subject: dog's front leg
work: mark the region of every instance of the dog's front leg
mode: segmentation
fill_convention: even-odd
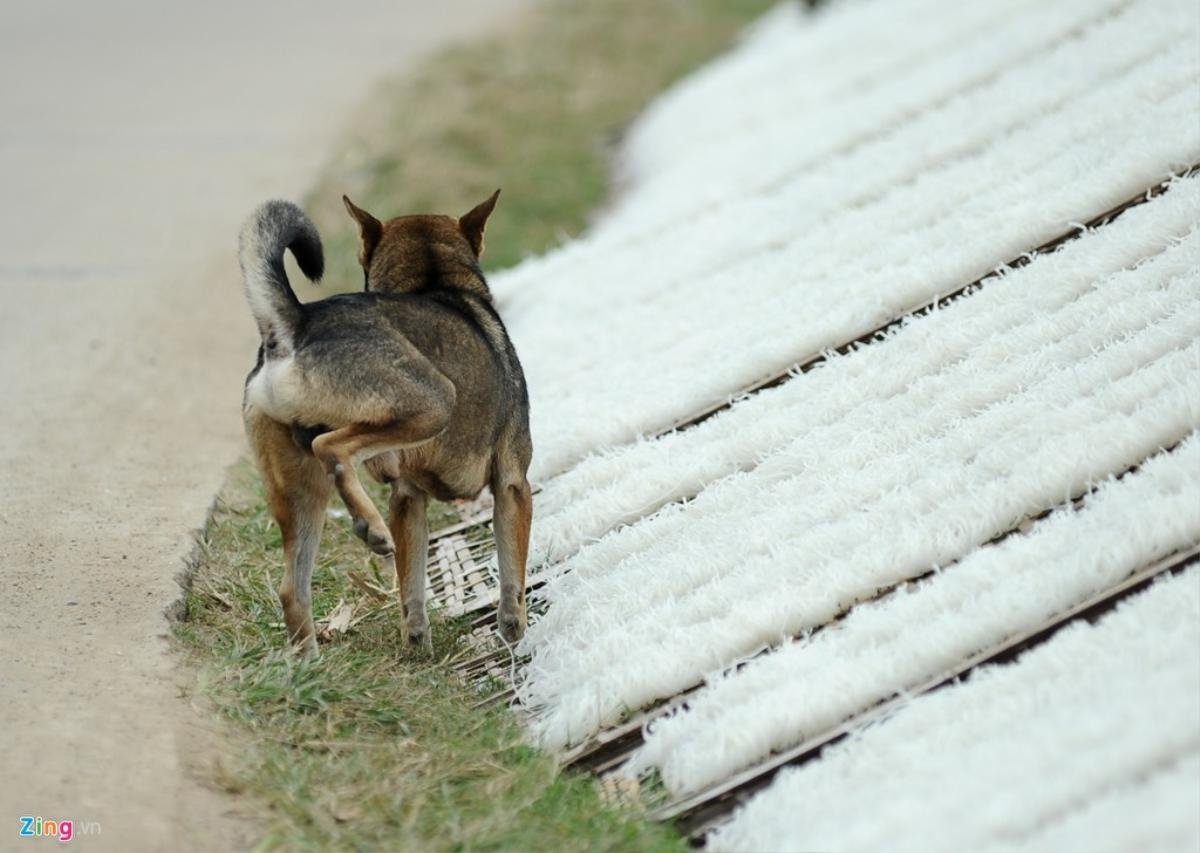
[[[499,480],[492,485],[494,504],[493,518],[500,577],[500,598],[497,616],[500,633],[506,642],[515,643],[523,636],[527,625],[525,598],[526,565],[532,516],[532,496],[529,484],[522,475],[517,481]]]
[[[401,481],[392,482],[392,492],[389,505],[389,526],[395,545],[396,582],[403,603],[408,643],[427,649],[432,648],[425,598],[428,545],[428,533],[426,513],[426,495]]]

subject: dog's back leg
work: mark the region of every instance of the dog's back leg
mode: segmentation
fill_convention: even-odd
[[[501,635],[506,642],[514,643],[523,636],[527,623],[525,601],[526,565],[532,516],[532,496],[530,487],[523,471],[496,472],[491,487],[494,499],[493,521],[500,576],[500,597],[497,620]]]
[[[329,481],[317,460],[296,444],[290,429],[249,407],[245,414],[246,430],[264,481],[270,510],[281,530],[285,557],[285,574],[278,592],[290,643],[304,656],[316,656],[317,646],[311,608],[311,582],[327,505],[331,490]]]
[[[395,547],[392,536],[382,517],[363,488],[355,469],[355,461],[399,448],[416,446],[439,435],[448,422],[453,402],[452,397],[445,406],[426,407],[414,414],[385,425],[353,424],[318,436],[313,442],[313,452],[333,481],[352,517],[354,531],[375,552],[382,555],[393,554]]]

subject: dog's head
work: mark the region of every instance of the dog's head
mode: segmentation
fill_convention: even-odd
[[[496,204],[500,189],[459,219],[443,215],[413,215],[394,218],[383,222],[354,204],[347,196],[342,196],[347,210],[357,225],[360,238],[359,258],[368,290],[389,291],[413,291],[463,281],[465,277],[483,282],[477,264],[484,250],[484,234],[486,223]]]

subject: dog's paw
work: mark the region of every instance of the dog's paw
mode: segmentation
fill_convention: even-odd
[[[320,657],[319,648],[315,637],[310,636],[303,641],[291,645],[291,651],[297,659],[305,661],[317,661]]]
[[[372,531],[367,519],[359,518],[353,522],[353,530],[356,536],[366,543],[373,552],[381,556],[391,556],[394,552],[394,545],[391,535],[385,531]]]
[[[406,631],[408,644],[412,649],[428,653],[432,653],[432,642],[431,633],[427,622],[423,624],[414,624],[407,627]]]
[[[499,632],[502,638],[506,643],[515,644],[523,637],[527,626],[526,618],[524,613],[518,614],[506,612],[500,612],[497,616]]]

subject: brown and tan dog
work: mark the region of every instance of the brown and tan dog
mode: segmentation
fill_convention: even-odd
[[[410,642],[429,644],[425,598],[427,546],[426,500],[474,497],[487,485],[492,491],[501,590],[498,619],[502,637],[514,643],[525,630],[525,568],[533,503],[526,475],[532,451],[528,425],[528,400],[523,372],[480,269],[485,225],[500,191],[459,219],[436,215],[408,216],[382,222],[343,198],[359,229],[365,290],[305,304],[298,300],[284,272],[283,253],[290,248],[304,274],[316,282],[324,271],[320,239],[310,219],[292,203],[274,200],[259,206],[241,231],[240,256],[247,297],[262,338],[256,365],[245,381],[244,424],[266,486],[271,510],[282,531],[286,570],[279,592],[290,641],[307,655],[317,652],[309,589],[328,498],[336,487],[350,513],[356,534],[395,568]],[[362,460],[373,477],[391,486],[390,517],[386,524],[359,481],[354,464]]]

